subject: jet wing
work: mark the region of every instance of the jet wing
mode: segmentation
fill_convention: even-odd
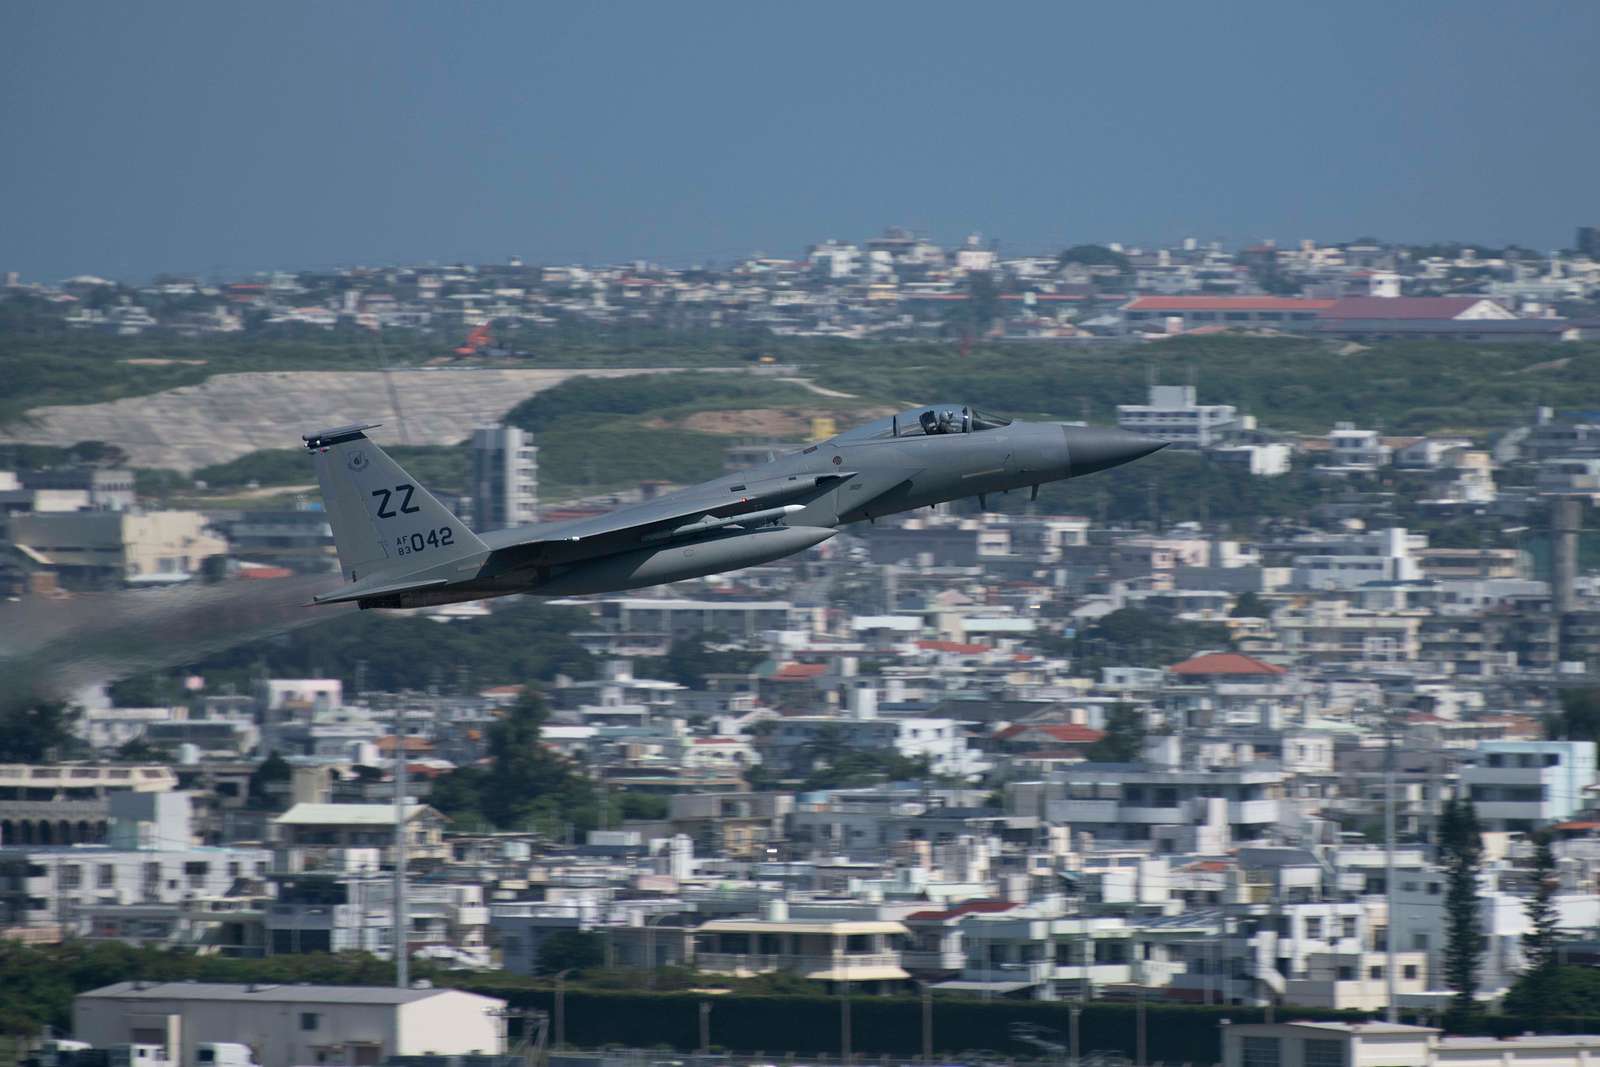
[[[493,552],[491,564],[499,567],[565,563],[607,555],[650,541],[658,541],[734,524],[743,516],[754,522],[780,518],[783,504],[802,503],[821,495],[841,481],[853,477],[855,472],[837,471],[824,474],[787,476],[690,489],[595,517],[483,535]]]

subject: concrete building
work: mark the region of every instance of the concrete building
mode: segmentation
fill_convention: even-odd
[[[902,982],[910,976],[901,965],[901,949],[910,933],[902,922],[861,920],[818,920],[788,921],[786,904],[774,901],[766,918],[714,920],[696,928],[694,966],[703,973],[742,976],[783,972],[834,986],[843,982],[867,992]]]
[[[1159,842],[1203,851],[1265,836],[1289,813],[1284,800],[1287,774],[1272,764],[1233,769],[1183,769],[1165,766],[1082,763],[1057,771],[1049,781],[1012,783],[1006,786],[1008,811],[1070,826],[1074,832],[1089,832],[1095,840]]]
[[[0,764],[0,845],[58,845],[103,842],[109,832],[110,796],[120,792],[165,792],[177,788],[177,776],[171,767],[155,765],[116,765],[70,764],[44,765]]]
[[[10,539],[33,555],[40,564],[55,571],[64,584],[81,587],[129,584],[156,584],[182,582],[194,576],[206,558],[228,552],[227,541],[208,532],[209,520],[199,512],[177,511],[134,512],[122,511],[86,511],[16,515],[10,522]]]
[[[1600,1035],[1525,1035],[1514,1037],[1448,1037],[1438,1028],[1379,1022],[1360,1023],[1293,1021],[1281,1023],[1237,1024],[1223,1027],[1223,1067],[1364,1067],[1371,1064],[1386,1067],[1450,1067],[1454,1065],[1511,1064],[1521,1067],[1569,1067],[1600,1059]]]
[[[393,877],[370,870],[366,872],[288,876],[277,878],[277,893],[265,916],[266,940],[272,954],[363,951],[388,959],[393,953]],[[481,885],[413,880],[407,888],[407,953],[479,968],[490,966],[486,934],[490,920]]]
[[[247,921],[208,905],[240,892],[242,883],[262,878],[271,867],[271,853],[264,849],[199,847],[194,844],[188,795],[182,793],[121,791],[110,795],[111,839],[102,845],[0,847],[0,925],[36,928],[49,925],[88,937],[169,944],[175,938],[224,950],[253,944]]]
[[[1172,296],[1140,296],[1122,307],[1122,317],[1127,332],[1182,332],[1201,327],[1249,328],[1300,331],[1314,329],[1321,313],[1334,305],[1335,300],[1264,296],[1232,296],[1176,295]]]
[[[171,1063],[195,1065],[198,1044],[231,1041],[249,1046],[259,1067],[292,1067],[302,1064],[372,1067],[394,1056],[498,1054],[505,1052],[503,1001],[457,990],[414,988],[132,981],[118,983],[78,995],[74,1002],[74,1035],[97,1047],[134,1043],[163,1046]]]
[[[1596,745],[1588,741],[1487,741],[1479,744],[1474,762],[1462,769],[1461,778],[1484,829],[1495,831],[1528,832],[1568,818],[1588,806],[1587,791],[1596,784]]]
[[[1193,386],[1150,385],[1148,403],[1141,405],[1117,405],[1117,423],[1120,428],[1171,442],[1173,446],[1204,449],[1218,445],[1241,428],[1241,417],[1232,405],[1200,405],[1197,400],[1197,389]]]
[[[299,872],[338,862],[338,855],[353,849],[379,849],[384,864],[392,863],[395,838],[395,813],[393,804],[298,803],[274,820],[280,850],[285,853],[283,870]],[[446,817],[427,805],[409,804],[406,815],[408,858],[414,862],[443,861],[450,853],[442,838]]]
[[[474,430],[470,445],[472,511],[476,531],[483,532],[531,524],[538,521],[538,478],[537,449],[532,442],[532,436],[515,427],[501,426]]]

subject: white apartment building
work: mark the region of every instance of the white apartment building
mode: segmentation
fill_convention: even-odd
[[[1462,781],[1485,830],[1527,832],[1570,817],[1588,805],[1587,791],[1596,784],[1596,745],[1588,741],[1486,741],[1478,743],[1474,762],[1462,769]]]
[[[276,898],[266,907],[265,928],[267,945],[272,953],[365,951],[383,958],[393,958],[393,877],[375,871],[342,875],[304,875],[279,878]],[[491,965],[487,941],[489,914],[480,884],[444,883],[418,879],[407,885],[407,954],[433,958],[455,964],[485,969]]]
[[[1310,662],[1325,664],[1365,665],[1410,662],[1418,658],[1421,649],[1420,632],[1426,613],[1422,611],[1378,612],[1354,608],[1343,601],[1321,600],[1303,607],[1284,609],[1274,614],[1273,623],[1286,653]]]
[[[1285,797],[1287,775],[1275,766],[1213,769],[1082,763],[1058,771],[1048,781],[1011,783],[1006,786],[1007,810],[1019,815],[1031,815],[1093,835],[1096,840],[1183,843],[1198,830],[1207,843],[1223,845],[1262,837],[1288,813]]]
[[[1351,422],[1338,422],[1327,436],[1329,452],[1334,467],[1352,471],[1359,470],[1370,471],[1389,464],[1392,457],[1392,449],[1382,441],[1378,431],[1359,429]]]
[[[99,845],[0,847],[0,926],[33,926],[56,923],[89,936],[135,941],[168,939],[175,916],[166,911],[173,905],[199,906],[225,898],[241,880],[259,879],[271,869],[272,853],[265,849],[197,847],[194,843],[187,793],[125,791],[109,797],[111,821],[110,843]],[[129,910],[138,906],[157,909],[146,917]]]
[[[810,765],[818,737],[837,733],[850,749],[892,750],[908,759],[926,758],[933,774],[968,776],[980,774],[990,766],[980,752],[969,748],[962,724],[950,719],[920,718],[881,718],[872,713],[858,710],[853,717],[795,716],[774,720],[775,726],[763,740],[763,757],[785,769]]]
[[[1389,583],[1417,581],[1423,576],[1414,551],[1427,546],[1404,528],[1395,527],[1340,539],[1329,545],[1338,551],[1302,555],[1294,557],[1293,582],[1296,588],[1321,591],[1348,590],[1377,582]]]
[[[1428,989],[1444,989],[1444,954],[1447,938],[1447,912],[1443,905],[1447,888],[1443,871],[1428,868],[1415,872],[1400,872],[1396,887],[1393,926],[1397,949],[1426,954]],[[1488,943],[1479,973],[1481,990],[1489,996],[1505,989],[1520,975],[1525,964],[1520,941],[1529,930],[1524,897],[1504,892],[1496,887],[1496,871],[1491,869],[1483,873],[1478,894],[1480,927]],[[1565,930],[1588,930],[1600,924],[1600,898],[1592,894],[1558,894],[1554,899],[1559,927]]]
[[[499,426],[474,430],[470,444],[472,512],[475,531],[483,532],[527,525],[538,521],[538,449],[532,444],[532,436],[515,427]]]
[[[1117,405],[1117,423],[1120,428],[1169,441],[1176,447],[1211,448],[1244,427],[1236,408],[1230,405],[1200,405],[1197,401],[1197,389],[1193,386],[1150,385],[1148,403],[1141,405]]]

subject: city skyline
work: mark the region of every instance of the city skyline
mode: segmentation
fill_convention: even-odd
[[[1215,13],[1160,5],[1110,11],[1024,7],[997,19],[952,6],[855,12],[826,8],[805,23],[739,7],[561,11],[362,6],[223,11],[183,4],[137,14],[113,9],[20,7],[0,14],[13,56],[0,77],[15,105],[0,120],[0,133],[21,165],[0,178],[0,193],[12,206],[4,267],[44,280],[88,272],[130,280],[170,271],[228,274],[320,264],[501,261],[514,253],[536,262],[709,261],[875,231],[890,220],[950,244],[972,230],[1030,252],[1105,240],[1341,241],[1370,233],[1397,242],[1459,239],[1562,248],[1586,217],[1599,147],[1582,135],[1600,78],[1582,54],[1600,19],[1591,6],[1543,4],[1510,23],[1485,4],[1429,4],[1333,11],[1250,4]]]

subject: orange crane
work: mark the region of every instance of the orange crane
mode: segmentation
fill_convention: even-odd
[[[475,327],[468,333],[464,343],[455,349],[455,355],[459,357],[470,357],[480,354],[493,343],[493,339],[489,323],[484,323]]]

